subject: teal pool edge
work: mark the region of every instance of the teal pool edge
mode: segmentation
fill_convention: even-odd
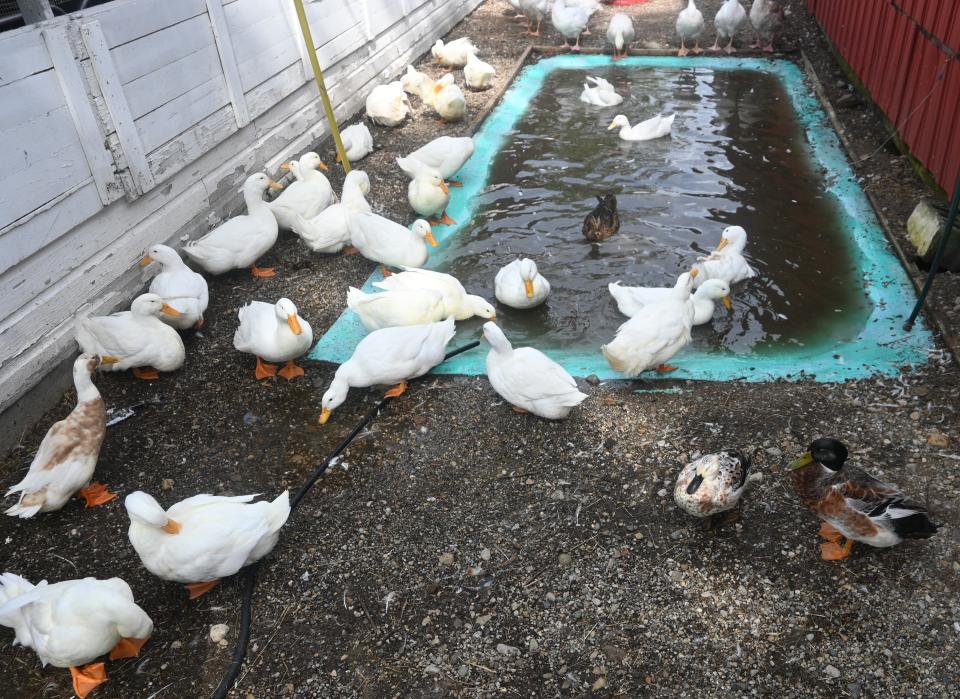
[[[753,58],[642,56],[619,60],[619,67],[682,68],[694,65],[719,70],[756,70],[777,76],[784,85],[805,134],[812,159],[828,173],[827,190],[836,200],[844,229],[855,244],[853,252],[873,310],[862,332],[853,340],[753,355],[711,354],[688,348],[674,358],[679,369],[666,376],[670,379],[770,381],[811,379],[827,382],[896,374],[901,367],[926,363],[934,338],[920,321],[909,334],[902,331],[902,323],[911,310],[916,297],[913,288],[897,257],[892,253],[870,203],[860,187],[838,139],[799,66],[790,61]],[[447,211],[459,224],[434,230],[441,250],[456,244],[456,235],[471,223],[474,197],[486,187],[490,164],[550,72],[559,69],[586,69],[612,66],[610,56],[555,56],[525,67],[474,136],[476,152],[457,174],[464,186],[453,190]],[[356,345],[367,333],[354,313],[347,309],[316,344],[309,356],[314,360],[342,363],[350,357]],[[596,375],[600,380],[625,378],[610,368],[597,347],[595,352],[541,349],[576,376]],[[485,374],[485,345],[435,367],[434,373],[476,375]],[[364,282],[363,291],[376,292],[373,283],[383,278],[378,269]],[[479,331],[468,337],[460,331],[451,343],[452,348],[477,338]]]

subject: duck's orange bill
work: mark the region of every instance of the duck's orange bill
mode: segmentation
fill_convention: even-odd
[[[177,534],[180,532],[182,527],[180,523],[173,519],[168,519],[167,523],[161,528],[164,532],[171,534]]]
[[[100,358],[100,365],[110,365],[119,363],[120,359],[118,357],[109,355],[102,355]]]
[[[182,313],[174,308],[168,304],[164,303],[161,308],[162,312],[173,317],[178,317],[183,315]]]
[[[725,248],[729,243],[729,240],[726,238],[721,238],[721,239],[716,249],[718,252]]]
[[[732,304],[732,303],[729,296],[725,296],[722,298],[722,302],[724,306],[728,311],[733,309]]]
[[[449,188],[447,184],[442,179],[439,185],[441,189],[444,193],[450,194],[449,193]]]
[[[433,231],[428,230],[425,237],[427,241],[430,245],[434,247],[438,246],[438,243],[432,232]]]
[[[146,255],[140,260],[139,264],[142,268],[150,264],[154,261],[152,257],[148,255]]]
[[[331,415],[331,410],[328,408],[323,408],[321,414],[319,418],[319,424],[325,424],[329,419]]]
[[[276,190],[281,190],[283,189],[283,185],[275,181],[271,180],[269,184],[269,188]]]
[[[690,276],[692,279],[696,277],[699,273],[699,269],[697,268],[692,268],[689,272]]]
[[[289,162],[285,162],[280,165],[281,170],[289,170],[290,168],[290,164]]]
[[[524,285],[526,297],[531,299],[534,295],[534,284],[532,280],[524,280]]]
[[[299,335],[302,333],[302,329],[298,319],[295,314],[290,314],[287,319],[288,324],[291,330],[295,335]]]

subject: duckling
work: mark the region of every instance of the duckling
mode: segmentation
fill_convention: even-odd
[[[789,474],[801,501],[823,520],[819,534],[826,541],[821,544],[821,557],[826,560],[839,560],[848,557],[855,541],[875,547],[890,547],[909,539],[927,539],[937,532],[938,526],[929,519],[926,508],[907,499],[897,486],[877,479],[859,467],[846,465],[848,450],[842,442],[832,438],[821,438],[812,442],[805,453],[788,465]]]
[[[582,231],[586,239],[595,242],[601,241],[618,232],[620,225],[620,220],[617,210],[617,200],[614,194],[609,194],[602,196],[597,196],[598,204],[584,220]]]
[[[532,308],[544,302],[550,294],[550,284],[539,272],[535,262],[527,257],[514,260],[499,270],[495,278],[495,297],[503,304],[516,309],[525,309]]]
[[[304,375],[304,370],[294,363],[294,359],[305,354],[312,345],[313,334],[310,324],[298,314],[297,308],[289,299],[281,298],[275,304],[253,301],[238,310],[239,325],[233,339],[234,346],[238,351],[254,354],[257,359],[255,374],[258,381],[278,374],[289,381],[298,376]],[[286,362],[285,366],[277,372],[276,363]],[[272,363],[265,365],[263,358]]]
[[[696,517],[707,518],[704,525],[708,530],[718,523],[717,515],[731,510],[735,508],[749,483],[762,480],[762,474],[751,472],[751,463],[748,457],[736,450],[729,450],[705,455],[685,466],[678,476],[674,491],[675,502],[686,512]],[[726,517],[725,522],[732,518]]]
[[[444,123],[449,123],[461,120],[466,114],[466,99],[460,87],[455,84],[453,75],[449,73],[441,77],[433,86],[433,93],[430,99],[431,104]]]
[[[203,315],[208,306],[209,300],[208,286],[204,277],[190,269],[174,249],[166,245],[158,244],[151,247],[140,261],[140,265],[144,267],[154,262],[159,263],[161,270],[151,281],[149,292],[160,296],[163,301],[179,312],[179,316],[164,314],[159,316],[160,320],[175,328],[182,330],[192,327],[199,329],[204,325]]]

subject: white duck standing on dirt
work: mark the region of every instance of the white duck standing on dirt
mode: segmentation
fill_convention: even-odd
[[[657,115],[635,125],[631,126],[627,117],[620,113],[612,121],[607,130],[612,130],[619,127],[618,135],[621,140],[628,141],[643,141],[655,139],[670,135],[676,114],[671,114],[667,116]]]
[[[629,47],[635,38],[635,32],[633,23],[629,16],[623,13],[617,13],[611,19],[609,23],[606,36],[607,42],[613,46],[614,50],[612,59],[616,61],[627,56],[629,51]]]
[[[24,578],[7,571],[0,576],[0,624],[13,629],[15,633],[14,645],[19,644],[34,650],[43,665],[70,669],[74,693],[83,699],[96,687],[107,680],[105,662],[92,662],[106,654],[113,660],[135,657],[153,632],[153,620],[135,603],[131,587],[120,578],[100,580],[91,577],[48,584],[46,580],[34,585]]]
[[[694,269],[698,270],[694,285],[698,287],[711,279],[719,279],[731,285],[758,275],[749,264],[743,254],[747,241],[747,233],[741,226],[731,226],[724,229],[718,246],[709,256],[703,257],[694,265]]]
[[[154,262],[159,264],[161,271],[151,279],[149,292],[160,296],[165,303],[179,312],[179,316],[161,314],[159,319],[175,328],[183,330],[193,327],[199,329],[204,324],[204,315],[209,303],[208,285],[204,277],[188,267],[174,248],[165,245],[157,244],[150,247],[140,263],[144,268]]]
[[[332,254],[341,251],[350,241],[351,237],[350,233],[349,216],[354,213],[371,213],[371,208],[365,197],[370,191],[369,176],[363,171],[354,169],[347,173],[344,182],[340,201],[326,208],[313,218],[308,220],[298,216],[292,229],[313,252]]]
[[[297,307],[289,299],[281,298],[275,304],[253,301],[238,310],[239,326],[234,335],[234,347],[239,351],[255,355],[257,360],[255,374],[258,380],[278,375],[288,380],[304,375],[304,370],[294,363],[295,359],[304,355],[312,347],[313,335],[311,325],[298,314]],[[278,371],[276,365],[284,362],[285,366]]]
[[[417,219],[410,229],[373,213],[350,215],[349,220],[352,245],[366,258],[380,264],[384,276],[389,276],[388,267],[419,267],[426,263],[428,256],[427,244],[436,247],[437,243],[429,223],[423,219]]]
[[[525,33],[530,36],[539,37],[541,24],[543,20],[551,8],[550,4],[551,0],[519,0],[518,9],[527,17],[527,30]],[[533,21],[536,21],[536,28],[533,27]]]
[[[450,200],[450,191],[448,186],[440,175],[436,172],[419,166],[419,161],[410,161],[405,158],[397,158],[398,165],[412,178],[408,185],[408,201],[412,209],[421,216],[427,218],[431,225],[444,224],[449,225],[457,222],[447,215],[445,210]]]
[[[431,53],[436,62],[442,65],[450,67],[463,67],[468,63],[469,57],[477,52],[477,48],[468,37],[462,37],[447,43],[440,39],[437,40],[431,49]]]
[[[183,365],[185,357],[185,348],[178,332],[160,319],[161,314],[176,316],[180,314],[156,294],[148,293],[135,298],[129,310],[106,316],[81,317],[76,320],[75,337],[82,351],[101,357],[101,369],[107,371],[119,371],[130,369],[138,379],[153,380],[160,378],[158,372],[173,372]]]
[[[359,342],[349,360],[340,365],[329,388],[322,397],[322,411],[318,422],[325,425],[333,411],[344,402],[351,387],[367,387],[377,385],[394,385],[386,392],[385,397],[396,397],[403,394],[407,387],[407,381],[425,374],[444,360],[447,345],[455,333],[455,321],[450,317],[442,321],[420,325],[384,328],[370,333]]]
[[[488,89],[491,85],[496,72],[493,66],[479,59],[475,53],[471,53],[464,67],[464,72],[465,84],[470,88],[474,90],[483,90]]]
[[[459,137],[441,136],[429,142],[411,153],[403,159],[405,163],[400,167],[409,177],[413,178],[425,172],[436,171],[448,186],[459,187],[462,183],[449,179],[454,176],[474,153],[474,142],[472,137]]]
[[[268,277],[276,275],[272,268],[261,268],[256,265],[257,260],[274,246],[279,232],[277,221],[269,205],[262,198],[268,188],[282,190],[282,186],[260,172],[247,177],[243,187],[243,192],[247,213],[229,219],[199,239],[188,243],[184,249],[185,253],[207,272],[217,275],[236,269],[249,268],[254,277]]]
[[[348,160],[352,163],[359,161],[371,153],[374,148],[374,143],[372,135],[367,126],[361,122],[348,127],[341,132],[341,141]],[[339,153],[335,157],[337,163],[342,162]]]
[[[242,568],[265,557],[276,546],[280,530],[290,515],[289,495],[286,490],[273,501],[252,502],[256,495],[228,497],[200,494],[178,502],[165,511],[152,496],[141,490],[126,496],[125,504],[130,520],[129,539],[146,569],[163,580],[184,583],[192,599],[204,594],[218,584],[220,579],[235,574]]]
[[[718,523],[717,515],[734,509],[750,483],[762,480],[762,474],[751,472],[751,460],[739,451],[729,450],[705,455],[689,463],[679,473],[674,490],[674,501],[686,512],[696,517],[707,518],[704,525],[708,530]],[[726,516],[725,521],[733,519]]]
[[[616,92],[612,84],[603,78],[592,76],[587,76],[584,84],[584,88],[580,96],[580,101],[594,106],[607,107],[619,105],[623,102],[624,98]]]
[[[329,180],[321,171],[328,169],[316,152],[309,152],[302,155],[298,160],[283,165],[295,173],[296,180],[285,188],[279,196],[268,204],[276,219],[279,227],[284,230],[290,230],[295,222],[298,215],[308,219],[314,217],[327,207],[336,202],[336,198]]]
[[[713,51],[720,51],[719,41],[723,38],[727,38],[729,43],[722,49],[729,54],[736,52],[733,43],[734,37],[747,20],[747,13],[738,0],[725,0],[715,17],[714,23],[716,31],[716,37],[714,45],[709,49]]]
[[[445,124],[462,120],[466,113],[466,98],[460,87],[455,84],[453,75],[449,73],[443,76],[434,84],[431,102],[434,109]]]
[[[410,111],[409,101],[400,81],[395,81],[390,83],[376,86],[371,92],[367,98],[365,106],[367,117],[376,124],[388,127],[395,127],[402,123]]]
[[[430,270],[404,267],[402,272],[393,274],[373,284],[377,288],[389,291],[416,290],[430,290],[439,292],[442,296],[445,313],[443,317],[450,316],[459,321],[468,319],[474,316],[494,320],[496,316],[494,307],[483,297],[467,293],[461,282],[451,275]]]
[[[550,294],[550,284],[539,272],[535,262],[527,257],[514,260],[499,270],[495,278],[495,295],[498,301],[507,306],[518,309],[525,309],[532,308],[544,302]]]
[[[681,46],[677,55],[682,57],[687,55],[692,51],[695,55],[703,52],[699,45],[700,39],[705,28],[705,21],[702,13],[697,7],[694,0],[688,0],[688,5],[678,15],[676,22],[676,30],[681,40]],[[694,46],[691,50],[685,46],[688,41],[694,42]]]
[[[568,6],[564,0],[554,0],[551,9],[551,20],[554,27],[563,39],[564,47],[574,52],[580,52],[579,38],[585,31],[589,22],[590,14],[586,9],[576,6]],[[569,40],[575,40],[575,45],[569,46]]]
[[[519,413],[530,413],[546,419],[563,419],[588,396],[578,390],[575,380],[565,369],[537,349],[530,347],[514,348],[498,325],[492,321],[484,324],[483,331],[484,337],[491,346],[486,359],[487,376],[494,390]]]
[[[619,281],[608,285],[608,290],[617,302],[618,310],[628,317],[632,317],[641,311],[643,307],[669,298],[673,291],[673,287],[634,287],[622,286]],[[721,279],[710,279],[698,287],[692,297],[695,310],[693,325],[698,326],[711,321],[715,311],[715,302],[719,299],[727,310],[732,310],[732,303],[729,298],[730,286]]]
[[[104,402],[91,377],[100,364],[101,357],[84,353],[77,357],[72,368],[77,395],[77,404],[67,417],[51,426],[44,437],[23,480],[9,489],[6,497],[20,492],[19,503],[6,510],[6,514],[28,519],[37,513],[60,510],[75,493],[84,499],[88,507],[104,504],[117,496],[100,483],[91,483],[106,428],[106,415]]]

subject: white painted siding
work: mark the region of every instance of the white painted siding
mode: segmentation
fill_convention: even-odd
[[[273,165],[323,136],[327,131],[290,1],[280,0],[121,0],[0,36],[0,297],[0,413],[26,393],[55,365],[75,351],[72,333],[75,314],[110,312],[126,305],[141,287],[136,261],[150,243],[206,233],[208,213],[220,217],[239,206],[238,186],[248,171]],[[396,75],[482,0],[318,0],[305,5],[336,114],[343,120],[361,108],[372,85]]]

